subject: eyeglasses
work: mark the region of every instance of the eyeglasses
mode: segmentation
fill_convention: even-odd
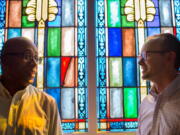
[[[148,54],[151,53],[161,53],[159,54],[170,52],[168,51],[146,51],[142,52],[138,57],[139,62],[141,59],[142,59],[146,61],[147,59]]]
[[[23,52],[25,53],[7,53],[3,54],[3,56],[10,55],[20,57],[24,59],[25,61],[29,62],[34,60],[36,63],[41,63],[42,59],[43,58],[39,57],[36,55],[33,56],[32,54],[28,52]]]

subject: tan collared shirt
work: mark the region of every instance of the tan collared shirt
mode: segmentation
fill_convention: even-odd
[[[27,86],[24,90],[19,91],[12,97],[7,90],[2,84],[0,81],[0,135],[62,135],[62,133],[60,125],[60,119],[58,111],[55,100],[51,97],[45,93],[39,90],[31,85]]]
[[[180,135],[180,75],[179,75],[163,90],[162,94],[157,95],[152,89],[148,96],[144,99],[140,107],[139,118],[139,124],[138,128],[137,135]]]

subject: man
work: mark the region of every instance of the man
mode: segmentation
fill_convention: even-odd
[[[171,34],[166,33],[166,34],[155,35],[151,37],[147,40],[142,48],[141,52],[141,56],[139,58],[139,63],[142,69],[142,77],[143,79],[151,81],[153,85],[148,95],[142,102],[140,107],[139,118],[139,125],[137,133],[139,135],[180,135],[180,75],[178,75],[178,70],[180,66],[180,42],[176,37]]]
[[[60,120],[57,107],[54,99],[31,85],[32,84],[37,70],[38,54],[37,49],[33,43],[27,39],[23,37],[17,37],[8,40],[5,44],[2,49],[1,55],[2,73],[0,80],[0,135],[60,135],[62,134],[60,126]]]

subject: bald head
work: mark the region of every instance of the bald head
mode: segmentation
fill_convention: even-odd
[[[37,51],[36,46],[32,43],[34,42],[32,42],[28,39],[24,37],[16,37],[14,38],[8,39],[5,43],[2,49],[1,54],[1,63],[3,63],[4,56],[9,53],[19,53],[23,52],[28,48],[32,48],[33,51]]]
[[[35,45],[28,39],[24,37],[15,37],[17,38],[13,38],[6,41],[2,49],[1,56],[2,74],[1,78],[3,78],[7,83],[8,84],[11,82],[16,82],[16,84],[12,83],[11,85],[18,85],[18,87],[17,89],[26,87],[28,85],[33,82],[37,70],[38,54],[37,49]]]

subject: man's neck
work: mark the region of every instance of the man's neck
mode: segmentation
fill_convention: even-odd
[[[3,85],[9,92],[11,96],[15,96],[13,95],[18,91],[23,89],[27,87],[25,86],[20,85],[17,81],[6,78],[3,76],[1,76],[1,82]]]
[[[154,89],[155,87],[155,92],[159,94],[160,93],[175,79],[177,75],[177,73],[169,74],[167,73],[166,75],[162,76],[158,79],[154,81],[153,80]]]

